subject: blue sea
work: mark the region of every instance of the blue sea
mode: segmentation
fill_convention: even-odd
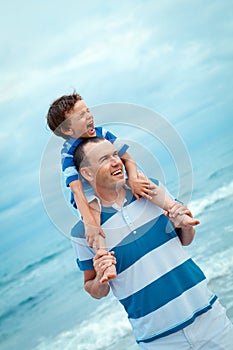
[[[102,300],[94,300],[83,290],[83,276],[76,267],[75,258],[69,238],[55,231],[51,234],[49,230],[42,230],[41,235],[34,235],[2,254],[1,270],[0,327],[1,331],[0,340],[1,350],[13,350],[17,349],[32,350],[105,350],[132,350],[137,349],[129,324],[122,308],[111,295]],[[192,197],[188,204],[196,217],[200,219],[201,223],[198,227],[195,239],[191,246],[186,248],[197,263],[201,266],[209,281],[209,287],[218,295],[221,302],[226,307],[229,318],[233,321],[233,232],[232,209],[233,185],[233,148],[231,130],[226,130],[217,137],[213,137],[206,141],[191,147],[189,151],[192,164],[194,177]],[[171,177],[166,184],[171,193],[177,187]],[[164,173],[169,172],[169,165],[165,166]]]

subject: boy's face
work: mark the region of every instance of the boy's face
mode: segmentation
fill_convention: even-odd
[[[68,128],[66,132],[69,136],[74,138],[85,137],[92,137],[96,136],[96,132],[94,126],[94,122],[92,113],[90,111],[86,105],[83,100],[81,100],[76,102],[73,108],[66,116],[66,120],[70,121],[69,122]]]

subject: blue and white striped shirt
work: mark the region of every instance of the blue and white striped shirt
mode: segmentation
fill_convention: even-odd
[[[106,243],[109,250],[114,250],[117,263],[117,277],[109,283],[113,293],[125,308],[136,338],[137,342],[148,342],[175,332],[194,322],[196,317],[210,309],[217,297],[207,289],[205,276],[201,270],[187,254],[183,248],[170,220],[163,214],[163,210],[144,198],[137,202],[129,189],[127,190],[126,201],[123,208],[103,207],[101,215],[102,227],[106,235]],[[80,220],[72,230],[71,234],[79,268],[83,271],[93,269],[93,258],[96,252],[87,245],[83,225]]]

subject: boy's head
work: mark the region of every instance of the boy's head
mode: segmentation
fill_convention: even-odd
[[[74,91],[74,93],[70,95],[65,95],[55,100],[51,105],[48,112],[47,117],[47,123],[50,129],[58,136],[60,136],[66,139],[70,137],[76,138],[83,137],[91,137],[95,136],[95,131],[94,126],[93,117],[89,110],[82,99],[82,97]]]

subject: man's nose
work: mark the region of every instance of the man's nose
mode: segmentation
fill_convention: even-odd
[[[111,164],[115,166],[116,165],[118,165],[121,161],[120,157],[117,155],[112,155],[111,158]]]

